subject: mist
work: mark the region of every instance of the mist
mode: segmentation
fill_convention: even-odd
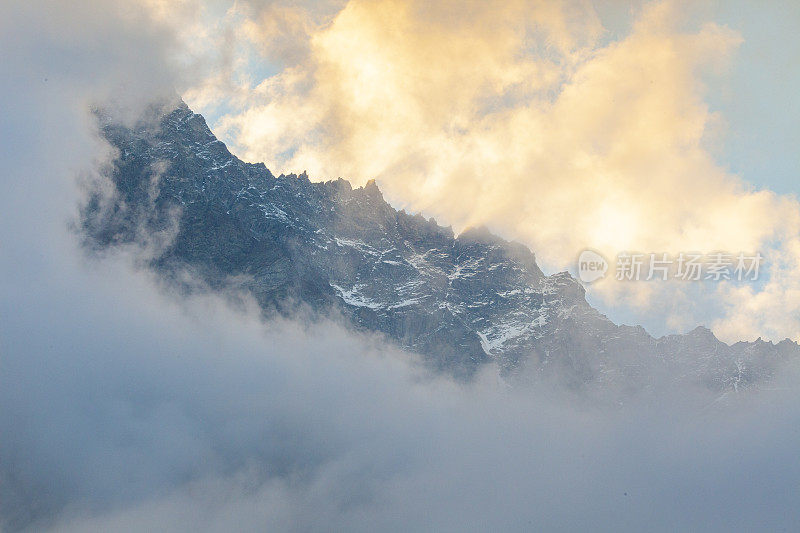
[[[786,368],[781,378],[758,389],[721,398],[667,381],[654,390],[620,399],[616,391],[570,390],[556,382],[508,388],[490,366],[467,384],[427,372],[415,356],[328,318],[264,321],[246,295],[203,291],[181,295],[141,265],[141,250],[132,247],[96,257],[82,250],[74,222],[88,186],[103,185],[103,169],[116,155],[98,138],[89,108],[110,98],[132,118],[151,100],[167,96],[193,74],[174,62],[170,31],[119,2],[76,2],[64,7],[13,1],[0,7],[0,49],[15,51],[0,76],[4,124],[0,137],[3,193],[0,197],[0,526],[3,530],[104,531],[285,531],[686,530],[791,529],[800,517],[796,488],[800,473],[800,417],[797,367]]]

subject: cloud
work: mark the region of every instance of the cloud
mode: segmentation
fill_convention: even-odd
[[[129,531],[144,529],[222,531],[233,529],[386,531],[586,528],[601,525],[615,530],[740,529],[789,526],[797,517],[790,499],[797,474],[796,390],[743,395],[699,411],[712,398],[683,389],[632,400],[628,407],[588,406],[566,392],[550,389],[505,391],[487,374],[468,387],[422,374],[402,354],[329,323],[267,325],[211,296],[182,301],[156,290],[146,273],[131,271],[127,261],[113,258],[91,266],[59,263],[66,277],[24,285],[3,301],[23,311],[6,315],[0,395],[2,514],[14,527],[34,518],[34,529]]]
[[[611,40],[593,6],[580,2],[366,2],[351,0],[339,11],[309,14],[305,23],[285,21],[285,7],[253,8],[241,23],[244,43],[258,44],[247,61],[276,65],[274,73],[239,84],[232,108],[215,114],[214,128],[245,160],[264,161],[276,172],[308,171],[319,180],[342,176],[359,183],[376,177],[391,202],[424,213],[458,229],[482,223],[531,247],[548,270],[572,269],[578,253],[589,246],[611,257],[626,250],[673,254],[692,251],[762,252],[775,268],[775,279],[756,313],[746,318],[734,311],[729,288],[716,285],[689,292],[685,284],[600,283],[590,291],[602,306],[630,306],[659,333],[713,322],[725,339],[800,337],[800,322],[796,314],[779,324],[757,318],[779,313],[787,295],[773,298],[785,280],[778,271],[782,256],[800,241],[800,205],[795,198],[755,189],[725,169],[715,157],[724,134],[724,119],[706,104],[705,81],[724,74],[742,39],[734,30],[711,22],[697,24],[689,18],[690,6],[676,2],[653,2],[637,7],[629,30]],[[232,101],[225,90],[202,84],[185,95],[190,104],[212,112],[206,101]],[[292,45],[272,43],[276,24]],[[294,18],[310,11],[290,10]]]
[[[136,265],[134,252],[88,259],[70,227],[88,180],[102,180],[101,169],[115,155],[96,137],[88,107],[111,97],[134,119],[145,102],[185,79],[173,47],[181,38],[139,10],[108,2],[73,2],[59,10],[50,3],[14,2],[0,7],[0,48],[15,51],[0,77],[0,98],[7,106],[0,141],[4,191],[0,198],[0,525],[7,530],[242,530],[529,530],[533,528],[641,530],[790,528],[799,518],[793,497],[798,475],[797,371],[789,368],[775,388],[714,402],[701,391],[666,390],[614,407],[552,387],[508,391],[498,386],[490,370],[468,386],[426,374],[413,364],[413,355],[395,351],[377,339],[356,335],[333,323],[261,322],[247,305],[232,307],[226,297],[209,293],[180,298]]]

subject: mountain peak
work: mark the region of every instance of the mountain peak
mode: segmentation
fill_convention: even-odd
[[[485,244],[490,244],[503,243],[508,242],[490,231],[490,229],[485,225],[478,225],[476,226],[471,226],[462,231],[458,236],[458,240],[465,242],[471,242]]]
[[[338,315],[356,328],[383,334],[401,346],[423,355],[434,368],[466,378],[487,362],[494,362],[504,376],[554,374],[579,382],[615,379],[629,385],[643,379],[641,369],[654,357],[680,367],[675,374],[690,376],[721,389],[726,387],[737,360],[762,369],[752,376],[769,374],[779,358],[798,354],[797,345],[758,343],[723,344],[706,328],[655,340],[641,328],[617,326],[586,303],[584,287],[567,272],[545,277],[528,247],[496,237],[486,226],[471,227],[458,236],[419,214],[409,216],[386,203],[374,178],[356,190],[345,180],[312,182],[306,173],[275,178],[263,164],[244,163],[233,155],[208,129],[204,119],[183,105],[162,116],[158,127],[148,129],[105,122],[102,132],[120,155],[109,176],[118,190],[106,213],[106,202],[91,202],[84,212],[84,227],[99,247],[139,240],[143,229],[159,232],[177,223],[175,237],[152,262],[152,267],[178,281],[186,270],[198,273],[208,286],[219,287],[235,283],[252,294],[266,313],[292,314],[299,305],[318,313]],[[171,170],[157,176],[157,187],[149,169],[165,161]]]
[[[377,184],[375,179],[369,179],[363,187],[363,190],[367,195],[369,197],[376,200],[384,201],[384,198]]]

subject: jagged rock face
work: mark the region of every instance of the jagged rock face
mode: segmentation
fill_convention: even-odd
[[[654,366],[670,369],[718,389],[737,387],[769,377],[780,362],[800,354],[796,343],[739,343],[729,347],[705,330],[655,340],[640,327],[617,326],[586,303],[583,287],[565,272],[545,277],[529,249],[476,228],[455,238],[452,231],[420,216],[397,211],[385,202],[374,181],[354,190],[346,180],[312,183],[305,174],[274,177],[264,165],[240,162],[210,131],[203,118],[181,103],[153,124],[132,128],[112,123],[100,113],[103,135],[120,152],[111,176],[118,192],[109,208],[96,196],[84,209],[84,226],[93,243],[106,247],[175,229],[167,245],[157,253],[152,265],[166,274],[188,266],[213,286],[234,279],[249,289],[266,312],[290,313],[301,305],[321,312],[338,311],[356,326],[385,334],[400,345],[423,354],[433,367],[466,378],[483,364],[495,360],[505,376],[558,373],[576,384],[610,381],[646,387]]]

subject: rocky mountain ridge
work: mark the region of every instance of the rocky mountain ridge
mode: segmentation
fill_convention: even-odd
[[[209,129],[204,119],[181,102],[175,108],[158,111],[156,122],[145,121],[131,128],[98,111],[103,136],[119,151],[109,176],[116,190],[111,200],[97,192],[83,209],[83,226],[93,246],[104,247],[141,240],[142,236],[165,235],[164,245],[155,252],[151,265],[168,275],[188,266],[212,286],[233,280],[252,293],[266,313],[290,314],[300,305],[325,314],[335,310],[357,328],[382,333],[400,346],[422,354],[432,367],[466,379],[485,363],[496,362],[503,376],[558,374],[575,384],[612,382],[643,386],[654,379],[653,367],[680,374],[716,390],[730,390],[770,378],[782,362],[800,356],[800,347],[792,341],[725,344],[701,327],[687,334],[653,338],[641,327],[617,326],[587,303],[583,286],[566,272],[546,276],[537,265],[534,254],[523,245],[506,241],[480,228],[459,235],[429,219],[396,210],[385,201],[374,180],[355,190],[345,179],[312,183],[306,174],[274,176],[263,164],[245,163],[231,154]]]

